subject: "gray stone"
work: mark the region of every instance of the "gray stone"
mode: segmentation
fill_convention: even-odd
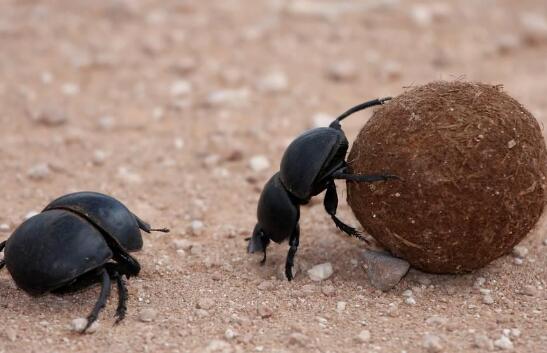
[[[310,269],[307,271],[309,278],[313,281],[320,281],[328,279],[333,273],[333,269],[331,263],[327,262],[328,263],[319,264],[314,266]]]
[[[424,335],[423,340],[423,346],[428,352],[435,353],[442,352],[444,348],[440,337],[436,335],[428,333]]]
[[[362,257],[365,262],[365,266],[368,277],[374,287],[383,291],[387,291],[391,289],[400,282],[400,281],[408,271],[410,266],[407,261],[394,257],[386,253],[369,250],[365,250],[362,254]]]
[[[485,335],[481,334],[477,334],[474,338],[474,346],[481,349],[488,350],[493,350],[494,348],[494,344],[492,340]]]

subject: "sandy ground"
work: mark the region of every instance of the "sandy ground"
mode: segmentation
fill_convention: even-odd
[[[530,251],[520,266],[511,255],[500,259],[483,269],[465,276],[439,276],[411,273],[393,291],[382,293],[370,286],[360,260],[362,245],[340,236],[324,212],[320,198],[302,210],[302,234],[298,260],[302,268],[329,261],[335,272],[326,282],[315,284],[302,271],[291,284],[277,278],[288,247],[272,245],[267,265],[259,267],[259,257],[246,255],[244,239],[254,226],[256,204],[262,184],[276,171],[283,149],[294,136],[324,119],[316,118],[318,113],[332,116],[363,100],[402,92],[408,86],[438,79],[466,79],[504,85],[506,91],[523,103],[544,125],[547,121],[547,4],[544,0],[452,2],[377,0],[346,2],[225,0],[221,1],[128,0],[64,1],[0,0],[0,191],[0,223],[10,227],[0,233],[1,241],[32,211],[38,211],[56,196],[81,189],[109,193],[124,201],[134,212],[155,225],[171,227],[172,233],[146,235],[144,250],[136,254],[143,267],[140,278],[130,279],[128,317],[119,326],[112,326],[116,302],[112,299],[101,317],[98,332],[83,336],[69,331],[70,320],[87,315],[98,293],[97,286],[74,295],[31,298],[15,287],[6,270],[0,273],[0,352],[68,352],[72,351],[117,352],[363,352],[484,351],[505,332],[518,352],[547,352],[547,275],[546,219],[521,243]],[[361,113],[343,124],[351,141],[371,113]],[[265,156],[270,166],[261,170],[249,166],[255,156]],[[344,200],[339,215],[351,224],[357,224]],[[423,343],[428,334],[438,337],[439,343],[428,348]],[[405,304],[404,290],[412,289],[415,305]],[[355,337],[366,329],[371,338],[362,342]],[[475,348],[475,339],[487,335],[483,348]],[[472,285],[483,276],[482,292]],[[339,184],[340,199],[345,199],[345,185]],[[494,302],[484,303],[487,294]]]

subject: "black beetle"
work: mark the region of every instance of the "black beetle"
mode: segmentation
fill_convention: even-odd
[[[292,272],[293,262],[299,243],[299,228],[300,206],[308,203],[311,198],[326,190],[324,201],[325,210],[331,217],[337,227],[347,234],[366,241],[355,228],[347,225],[336,217],[338,199],[334,179],[342,179],[359,182],[373,182],[399,178],[393,175],[358,175],[348,173],[345,158],[349,146],[347,138],[341,128],[340,121],[353,113],[373,106],[380,105],[392,98],[386,97],[365,102],[348,110],[338,117],[327,127],[314,128],[297,137],[286,149],[282,158],[279,172],[273,175],[265,185],[258,202],[257,213],[258,222],[249,241],[247,250],[250,254],[262,250],[264,254],[261,264],[266,262],[266,249],[271,240],[279,244],[288,238],[290,246],[286,260],[285,274],[289,282],[293,277]]]
[[[0,261],[0,269],[5,265],[18,287],[34,297],[48,292],[59,293],[70,292],[85,288],[100,281],[102,285],[99,297],[92,311],[87,318],[87,324],[83,332],[96,320],[100,311],[105,305],[110,293],[111,279],[117,283],[119,303],[116,312],[116,323],[124,319],[126,311],[127,290],[122,276],[130,277],[138,275],[140,271],[140,263],[128,253],[140,250],[143,245],[140,229],[146,232],[155,231],[169,232],[169,229],[153,229],[130,211],[119,201],[107,195],[94,192],[78,192],[63,196],[53,201],[40,213],[23,222],[6,241],[0,243],[0,251],[4,249],[4,260]]]

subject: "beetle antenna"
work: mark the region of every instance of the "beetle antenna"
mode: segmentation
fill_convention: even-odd
[[[152,231],[156,231],[158,232],[169,233],[170,231],[170,229],[166,228],[160,228],[156,229],[152,228],[148,230]]]
[[[354,113],[376,105],[381,105],[385,102],[392,99],[392,97],[383,97],[385,98],[376,99],[365,102],[351,108],[345,112],[335,119],[336,122],[339,122],[344,119],[350,115]]]

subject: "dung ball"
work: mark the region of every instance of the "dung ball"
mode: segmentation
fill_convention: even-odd
[[[474,270],[509,252],[533,227],[542,213],[546,199],[547,154],[544,139],[538,122],[522,105],[502,91],[502,87],[479,83],[443,82],[431,83],[411,89],[390,101],[376,111],[360,132],[350,151],[348,163],[352,173],[363,174],[389,173],[399,176],[401,180],[372,183],[348,182],[348,202],[360,223],[377,241],[395,255],[407,260],[416,268],[432,273],[461,273]]]

